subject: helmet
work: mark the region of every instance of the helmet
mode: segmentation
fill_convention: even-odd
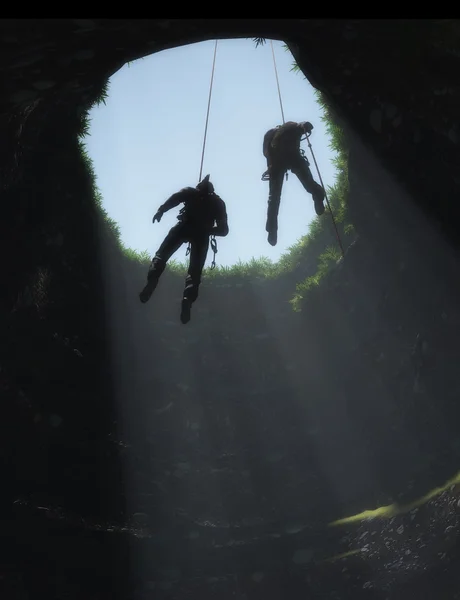
[[[313,125],[310,122],[306,121],[307,122],[302,122],[301,121],[300,126],[305,134],[310,134],[313,129]]]
[[[214,187],[212,183],[209,180],[210,175],[208,174],[197,184],[196,189],[202,192],[206,193],[210,193],[214,192]]]

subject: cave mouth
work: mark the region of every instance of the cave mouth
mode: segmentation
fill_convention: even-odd
[[[175,220],[177,209],[168,212],[161,222],[152,226],[151,218],[156,210],[174,191],[198,181],[215,41],[210,40],[164,50],[127,64],[111,77],[107,99],[90,110],[90,133],[83,140],[96,174],[96,181],[105,211],[119,226],[121,243],[132,254],[151,257]],[[255,263],[277,263],[303,244],[313,222],[317,219],[311,197],[292,173],[284,183],[279,218],[278,243],[274,248],[267,243],[265,228],[268,182],[260,181],[266,165],[262,152],[262,142],[265,131],[283,122],[270,43],[258,45],[251,39],[224,39],[218,43],[203,168],[203,174],[210,173],[218,194],[226,201],[231,235],[219,241],[218,266],[225,269]],[[314,89],[300,73],[294,72],[294,58],[283,42],[275,41],[273,45],[285,120],[309,120],[315,125],[311,141],[326,189],[334,185],[338,171],[334,161],[338,153],[331,148],[331,136]],[[171,264],[186,263],[186,244],[173,257]],[[314,179],[320,181],[310,152],[304,142]],[[209,266],[213,258],[210,251],[205,268]]]

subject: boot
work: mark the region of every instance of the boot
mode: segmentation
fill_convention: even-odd
[[[267,241],[273,246],[275,246],[277,243],[277,232],[276,230],[268,233]]]
[[[141,303],[145,303],[149,300],[157,286],[158,282],[158,278],[150,278],[147,283],[146,285],[140,293],[139,296]]]
[[[318,216],[322,215],[325,211],[325,209],[324,204],[322,200],[314,200],[314,203],[315,211]]]
[[[316,214],[319,216],[323,214],[325,210],[324,203],[324,198],[325,196],[324,191],[322,187],[318,185],[318,189],[317,190],[313,195],[313,197],[315,209]]]
[[[184,296],[182,300],[181,306],[181,310],[180,319],[183,324],[185,324],[189,322],[191,317],[191,309],[192,301],[188,298]]]

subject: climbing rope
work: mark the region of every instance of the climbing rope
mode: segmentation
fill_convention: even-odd
[[[325,194],[325,198],[331,217],[340,249],[342,253],[342,257],[344,257],[344,249],[336,223],[332,209],[330,205],[325,186],[324,186],[320,171],[309,138],[311,134],[307,134],[304,139],[306,139],[314,161],[320,182]]]
[[[215,43],[213,60],[211,76],[210,87],[209,91],[207,111],[205,127],[203,143],[201,161],[199,177],[199,181],[201,181],[205,150],[207,134],[208,125],[210,108],[211,99],[213,84],[216,56],[218,39]]]
[[[344,249],[336,223],[333,212],[328,199],[327,194],[315,156],[309,138],[309,133],[301,141],[306,139],[312,155],[318,174],[322,186],[325,194],[325,198],[332,220],[339,246],[344,257]],[[280,88],[277,68],[275,54],[272,40],[270,39],[276,80],[283,124],[285,124],[285,120],[282,99]],[[263,181],[269,180],[269,170],[266,170],[262,176]],[[288,178],[288,174],[286,171],[286,182]],[[302,151],[304,158],[305,157],[303,151]]]
[[[270,42],[271,46],[274,68],[275,74],[278,92],[279,99],[282,118],[284,124],[285,124],[285,120],[283,106],[281,93],[275,56],[274,48],[272,39]],[[269,170],[267,170],[262,176],[262,180],[265,181],[270,179]],[[285,177],[288,182],[288,173],[286,170]]]
[[[201,157],[201,161],[198,181],[201,181],[203,168],[204,159],[207,136],[210,108],[212,92],[216,58],[217,46],[218,40],[215,40],[213,60],[211,75],[210,85],[205,126]],[[211,266],[211,270],[215,268],[216,264],[215,257],[217,253],[217,242],[214,235],[211,238],[211,248],[214,254],[213,259]],[[186,251],[186,256],[190,255],[191,247],[190,241]]]
[[[283,123],[284,125],[285,121],[283,106],[280,88],[278,74],[275,55],[274,49],[273,42],[274,41],[270,40],[271,47],[274,65],[275,75],[277,84],[279,99],[282,117]]]

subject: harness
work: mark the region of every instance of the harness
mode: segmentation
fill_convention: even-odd
[[[213,270],[216,266],[216,262],[215,258],[218,251],[217,242],[217,241],[214,235],[212,235],[210,239],[210,242],[211,248],[213,252],[213,258],[210,269]],[[187,248],[186,252],[186,256],[190,255],[191,247],[191,242],[189,242]]]
[[[267,155],[272,144],[274,138],[281,126],[277,126],[266,133],[264,137],[264,156],[268,157]],[[270,167],[262,174],[261,179],[263,181],[270,181]],[[304,150],[301,148],[299,148],[299,152],[301,157],[307,164],[308,167],[310,164]],[[301,137],[300,141],[303,141],[309,137],[306,133],[305,137]],[[286,177],[286,181],[288,181],[288,170],[286,169],[285,173]]]
[[[269,181],[270,179],[270,167],[262,174],[261,179],[263,181]],[[301,158],[307,163],[307,166],[311,165],[310,164],[304,150],[301,147],[299,150]],[[286,170],[285,173],[286,177],[286,181],[288,181],[288,170]]]
[[[218,251],[217,242],[215,235],[211,235],[210,240],[210,245],[213,252],[213,258],[210,269],[213,270],[216,266],[216,255]],[[187,212],[190,208],[185,205],[180,211],[180,215],[186,218]],[[191,250],[191,243],[189,240],[186,252],[186,258],[190,254]],[[203,199],[201,200],[210,201],[207,199]]]

